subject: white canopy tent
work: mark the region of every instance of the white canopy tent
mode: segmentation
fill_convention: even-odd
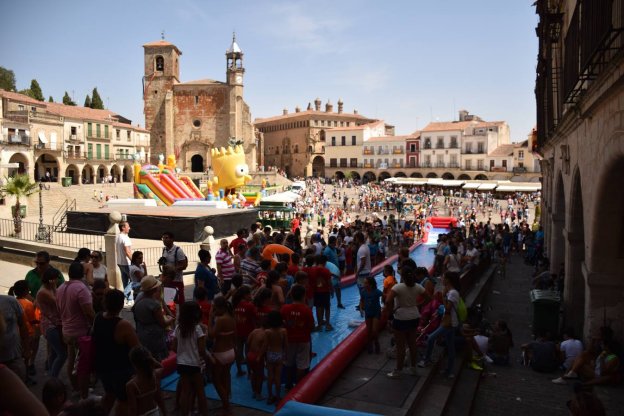
[[[300,195],[298,193],[290,191],[279,193],[268,196],[261,199],[261,201],[271,202],[288,203],[292,203],[300,199]]]

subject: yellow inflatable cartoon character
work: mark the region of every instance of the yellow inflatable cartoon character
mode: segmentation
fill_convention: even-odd
[[[214,184],[219,188],[224,189],[226,195],[232,192],[237,188],[243,186],[252,179],[249,175],[249,168],[245,161],[245,155],[242,146],[238,145],[234,148],[230,147],[226,149],[222,147],[220,149],[214,148],[211,150],[212,162],[212,166],[215,175],[213,179]]]

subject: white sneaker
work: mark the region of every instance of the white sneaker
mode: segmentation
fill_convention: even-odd
[[[578,374],[577,373],[573,371],[570,371],[564,375],[563,378],[566,379],[574,379],[578,378]]]
[[[390,378],[396,379],[401,377],[401,372],[395,369],[396,370],[391,371],[391,372],[386,374],[387,377]]]
[[[557,378],[552,380],[553,383],[558,384],[564,385],[568,383],[567,382],[563,377],[559,377]]]
[[[493,363],[493,361],[488,355],[484,355],[483,357],[486,363],[491,364]]]

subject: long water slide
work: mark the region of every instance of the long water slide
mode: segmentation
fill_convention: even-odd
[[[186,176],[179,176],[178,180],[185,185],[188,190],[194,198],[199,198],[204,199],[205,197],[200,190],[191,179],[190,177]]]

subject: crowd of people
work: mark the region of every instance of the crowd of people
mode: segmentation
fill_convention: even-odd
[[[543,233],[538,224],[528,225],[527,197],[515,196],[502,203],[488,194],[444,195],[444,191],[386,185],[340,183],[330,190],[317,180],[308,180],[290,229],[273,230],[258,223],[240,229],[233,240],[222,239],[216,252],[199,249],[191,300],[185,298],[183,276],[189,265],[186,253],[176,244],[173,232],[163,232],[159,275],[149,275],[141,252],[132,249],[129,222],[121,221],[116,242],[116,257],[124,290],[112,289],[101,252],[81,248],[69,269],[67,282],[61,272],[50,265],[50,256],[45,250],[36,254],[35,268],[13,286],[10,296],[0,295],[0,374],[13,374],[0,383],[21,381],[31,385],[38,370],[48,374],[41,403],[25,388],[15,387],[0,400],[0,410],[8,410],[13,414],[71,414],[168,415],[159,386],[163,361],[175,356],[179,378],[174,403],[180,414],[208,414],[205,383],[213,383],[225,414],[230,413],[232,365],[237,377],[248,377],[254,399],[275,404],[308,373],[314,353],[311,334],[316,331],[333,331],[331,305],[342,308],[340,278],[353,273],[360,293],[359,309],[367,330],[367,352],[382,353],[379,340],[380,322],[389,319],[397,365],[387,376],[396,379],[431,364],[435,345],[445,345],[447,358],[444,375],[454,377],[454,361],[460,350],[469,355],[472,368],[482,369],[486,365],[510,365],[513,338],[505,321],[497,321],[491,328],[473,311],[468,311],[460,295],[459,275],[491,259],[502,262],[515,251],[534,264],[543,265]],[[551,358],[556,367],[544,359],[551,349],[545,337],[522,347],[532,368],[541,371],[565,366],[565,374],[556,383],[581,376],[591,383],[615,381],[620,368],[612,337],[605,333],[599,342],[584,351],[570,330]],[[459,214],[458,226],[437,240],[433,269],[419,267],[409,256],[409,246],[424,234],[427,216],[439,214]],[[382,288],[372,275],[373,267],[394,252],[398,254],[398,268],[384,267]],[[46,339],[45,369],[37,369],[35,362],[41,335]],[[74,394],[70,395],[59,377],[64,366]],[[106,394],[100,399],[90,389],[97,378]],[[500,210],[501,224],[490,223],[490,209]],[[121,316],[124,308],[132,313],[133,323]],[[595,362],[600,372],[589,371]]]

